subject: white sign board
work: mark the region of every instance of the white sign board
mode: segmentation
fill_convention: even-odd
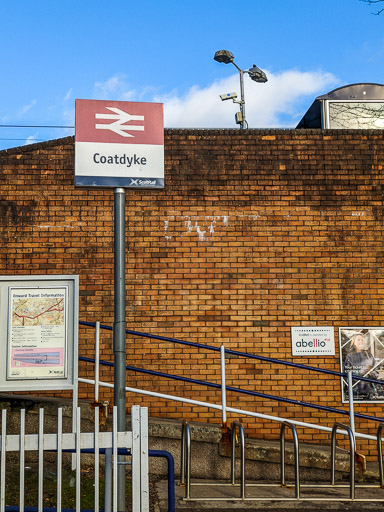
[[[157,103],[148,103],[92,100],[76,100],[75,161],[75,186],[97,187],[158,188],[164,188],[164,143],[163,104]]]
[[[7,380],[20,379],[53,378],[64,378],[67,373],[67,331],[68,287],[52,288],[24,287],[9,287],[8,352]]]
[[[47,389],[73,389],[77,386],[78,330],[78,276],[2,276],[0,280],[0,391],[42,390]]]
[[[334,328],[327,326],[308,326],[304,327],[291,327],[292,351],[292,356],[322,356],[335,355]]]

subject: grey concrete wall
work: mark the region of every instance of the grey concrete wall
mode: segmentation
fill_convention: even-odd
[[[225,434],[220,426],[211,424],[191,423],[191,468],[192,478],[230,479],[231,454],[230,433]],[[56,399],[37,399],[30,396],[0,395],[0,409],[8,409],[7,433],[17,434],[19,430],[20,409],[26,408],[26,433],[38,432],[39,407],[44,407],[44,432],[56,432],[58,406],[63,408],[64,431],[72,431],[72,407],[70,402]],[[272,441],[246,439],[246,478],[250,480],[269,480],[278,481],[280,477],[280,442]],[[181,440],[182,422],[175,420],[169,420],[150,418],[149,427],[149,450],[166,450],[174,456],[176,476],[180,476]],[[300,443],[300,476],[302,480],[330,481],[330,447],[322,445],[311,445]],[[90,403],[84,401],[81,405],[82,422],[81,427],[84,432],[93,430],[94,409]],[[349,454],[343,450],[337,449],[337,479],[347,478],[349,473]],[[286,441],[286,479],[294,479],[294,450],[292,442]],[[366,468],[364,459],[360,459],[357,475],[358,479],[378,480],[377,471]],[[165,459],[150,458],[150,472],[159,475],[167,475],[167,464]],[[111,415],[101,425],[102,430],[111,429]],[[236,475],[240,473],[239,449],[236,451]],[[88,457],[88,463],[92,465],[92,457]],[[131,422],[127,419],[127,430]]]

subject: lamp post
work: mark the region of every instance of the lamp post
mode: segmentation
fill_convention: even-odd
[[[236,113],[235,117],[236,123],[240,125],[240,129],[244,129],[247,125],[245,114],[244,82],[244,73],[247,73],[252,80],[259,83],[264,83],[268,81],[266,74],[254,64],[253,67],[248,70],[242,70],[234,61],[234,55],[229,50],[218,50],[214,56],[214,60],[220,63],[230,64],[229,63],[234,65],[238,71],[240,76],[240,87],[241,101],[236,100],[237,96],[236,93],[230,93],[226,95],[221,95],[222,100],[232,99],[234,103],[240,104],[240,112]]]

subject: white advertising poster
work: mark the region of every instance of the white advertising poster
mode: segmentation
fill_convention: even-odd
[[[322,356],[335,355],[334,328],[329,326],[307,326],[303,327],[291,327],[292,353],[293,356]]]
[[[7,380],[28,379],[62,379],[66,377],[67,371],[66,365],[67,361],[67,322],[68,300],[68,287],[40,288],[32,287],[28,288],[9,288],[8,348],[7,353]]]
[[[375,382],[353,379],[352,386],[353,400],[356,402],[384,402],[384,327],[341,327],[339,331],[340,361],[341,371],[344,373],[351,371],[355,378],[359,376],[370,379],[375,380]],[[349,399],[348,382],[346,378],[342,378],[342,399],[345,404]]]

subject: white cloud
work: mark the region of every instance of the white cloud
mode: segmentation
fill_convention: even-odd
[[[236,91],[240,100],[240,91],[239,76],[237,73],[227,78],[215,81],[204,88],[194,85],[185,94],[181,95],[174,91],[166,95],[159,95],[154,88],[150,87],[134,90],[127,81],[125,75],[117,74],[102,82],[94,83],[93,98],[98,99],[107,99],[125,101],[152,101],[164,103],[165,126],[179,128],[235,128],[234,115],[241,107],[230,100],[223,102],[219,99],[220,94]],[[252,82],[246,74],[244,75],[246,119],[250,128],[272,128],[295,127],[316,96],[326,93],[338,84],[337,78],[329,73],[318,71],[307,71],[289,70],[278,73],[273,73],[267,70],[268,82],[264,84]],[[66,118],[71,117],[68,111]]]
[[[67,92],[65,96],[64,95],[64,99],[63,101],[65,102],[70,100],[71,98],[72,93],[73,89],[74,88],[70,88]]]
[[[94,84],[93,99],[124,101],[153,101],[152,97],[157,89],[151,86],[142,87],[139,91],[131,88],[126,79],[126,75],[122,74],[118,74],[109,78],[103,82],[97,82]]]
[[[94,90],[93,97],[96,99],[106,99],[124,101],[133,101],[137,96],[135,91],[129,89],[129,85],[125,80],[125,75],[116,75],[111,77],[104,82],[96,82],[94,86]]]
[[[22,116],[25,114],[32,108],[36,105],[37,101],[36,99],[33,99],[30,103],[20,108],[19,115]]]
[[[264,84],[254,83],[245,74],[245,100],[246,118],[250,128],[267,127],[294,127],[301,118],[316,96],[327,92],[338,83],[337,79],[330,73],[316,72],[303,72],[292,70],[276,74],[266,71],[268,78],[268,82]],[[233,104],[231,100],[223,102],[219,99],[220,94],[236,91],[239,99],[240,93],[239,75],[237,74],[213,83],[205,88],[193,87],[182,97],[175,94],[165,97],[157,97],[153,100],[164,102],[165,120],[165,125],[169,127],[192,128],[212,128],[235,127],[234,116],[239,109],[239,105]]]
[[[32,144],[36,142],[37,142],[38,133],[35,134],[30,136],[25,140],[24,146],[25,145]]]

